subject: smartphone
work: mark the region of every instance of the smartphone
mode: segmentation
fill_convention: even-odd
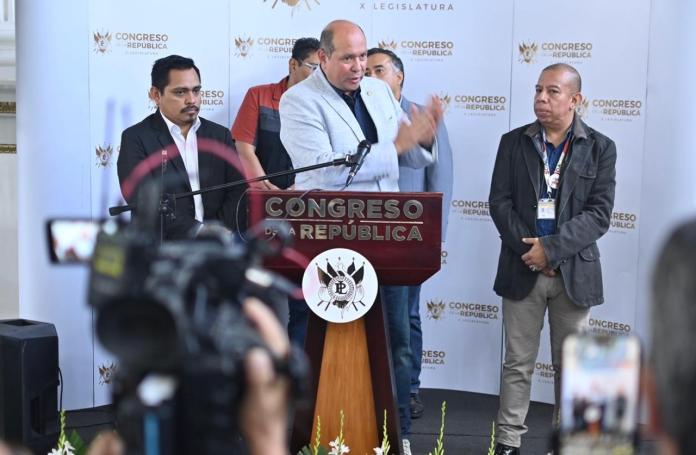
[[[560,424],[558,437],[559,453],[563,455],[588,454],[635,454],[638,434],[638,415],[640,407],[640,377],[642,357],[640,341],[634,336],[597,336],[589,334],[570,335],[563,343],[562,357]]]
[[[46,222],[49,255],[51,262],[63,264],[70,263],[86,263],[90,261],[96,242],[97,235],[101,226],[101,221],[88,219],[53,219]]]

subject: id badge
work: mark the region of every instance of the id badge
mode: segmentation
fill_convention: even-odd
[[[537,219],[542,220],[551,219],[551,220],[555,219],[555,199],[551,198],[543,198],[538,201]]]

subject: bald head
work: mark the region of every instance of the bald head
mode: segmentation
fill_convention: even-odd
[[[345,93],[355,92],[359,87],[365,72],[367,61],[367,45],[364,32],[357,24],[344,20],[337,20],[328,24],[321,33],[320,42],[320,47],[318,54],[322,69],[328,81],[336,88]]]
[[[344,35],[359,32],[365,40],[364,30],[356,24],[347,20],[334,20],[328,24],[322,31],[320,37],[320,48],[325,52],[327,56],[331,56],[335,50],[335,46],[334,39],[335,35]]]

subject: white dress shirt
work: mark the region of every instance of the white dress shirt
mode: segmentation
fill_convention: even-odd
[[[192,191],[196,191],[200,189],[197,137],[196,133],[201,124],[200,118],[196,118],[185,139],[182,133],[181,128],[172,122],[165,116],[161,114],[173,138],[182,158],[188,175],[189,181]],[[195,219],[202,223],[204,212],[201,195],[194,195]]]

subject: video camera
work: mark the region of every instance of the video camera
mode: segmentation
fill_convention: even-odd
[[[157,204],[153,202],[149,207],[141,207],[138,215],[130,225],[114,220],[105,221],[98,230],[92,223],[74,220],[53,220],[48,223],[50,249],[54,260],[81,261],[91,256],[88,301],[96,313],[96,334],[103,346],[117,358],[118,368],[113,381],[113,396],[119,434],[125,439],[128,454],[153,453],[148,447],[158,447],[157,453],[238,453],[239,443],[237,414],[244,395],[244,359],[249,349],[265,345],[242,312],[242,303],[246,297],[255,297],[275,308],[295,287],[291,283],[261,267],[263,257],[280,253],[290,239],[287,226],[272,226],[278,233],[272,242],[251,238],[247,244],[235,242],[232,234],[221,226],[205,226],[192,238],[159,244]],[[277,364],[276,369],[290,379],[293,398],[305,395],[308,366],[303,354],[291,349],[291,358]],[[158,194],[154,190],[147,200],[158,201]],[[97,235],[91,255],[89,244]]]

